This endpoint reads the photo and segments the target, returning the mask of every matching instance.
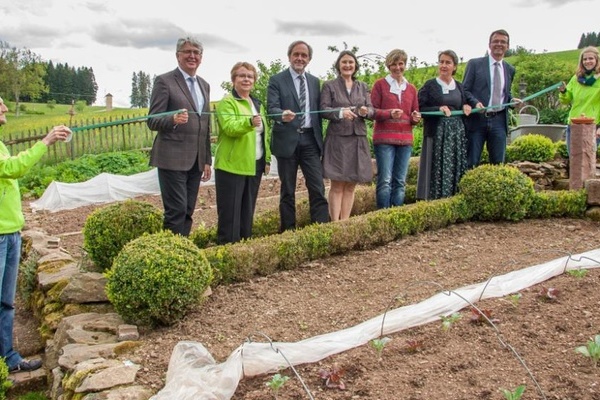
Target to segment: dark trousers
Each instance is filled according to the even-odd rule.
[[[219,169],[215,170],[215,182],[217,205],[218,222],[217,233],[217,240],[219,244],[239,242],[242,239],[250,238],[252,234],[252,227],[258,192],[265,167],[265,158],[256,161],[256,174],[253,176],[241,175],[228,172]]]
[[[479,116],[472,115],[471,117],[481,118],[473,128],[469,127],[467,137],[467,168],[473,168],[479,165],[484,144],[486,144],[488,152],[490,164],[500,164],[504,163],[507,140],[507,129],[506,114],[507,110],[505,109],[491,116],[487,116],[483,115]]]
[[[280,231],[296,228],[296,202],[295,197],[298,168],[299,166],[304,176],[309,196],[310,214],[312,223],[320,223],[329,222],[329,215],[328,204],[325,193],[320,152],[314,134],[310,131],[301,134],[294,154],[290,158],[277,157],[277,164],[278,174],[281,182],[280,197],[280,216],[281,222]]]
[[[158,168],[158,177],[164,210],[164,217],[163,228],[184,236],[189,236],[193,222],[192,218],[196,203],[200,184],[203,172],[199,168],[197,160],[193,167],[187,171],[178,171],[162,169]]]

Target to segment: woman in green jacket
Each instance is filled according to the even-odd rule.
[[[24,225],[24,216],[22,212],[21,197],[17,179],[26,174],[47,152],[47,148],[59,140],[64,141],[71,132],[66,126],[56,126],[40,141],[27,150],[21,152],[15,156],[11,156],[6,146],[0,140],[0,356],[8,366],[9,372],[26,371],[34,371],[42,366],[41,360],[25,360],[13,347],[13,330],[15,310],[14,306],[21,251],[21,236],[20,232]],[[8,109],[0,97],[0,126],[6,123],[6,113]]]
[[[563,84],[559,89],[559,101],[563,104],[570,104],[571,108],[569,114],[569,119],[579,117],[583,114],[587,117],[594,118],[597,127],[596,132],[596,147],[600,142],[600,129],[598,129],[600,122],[600,69],[599,52],[597,48],[592,46],[583,48],[580,54],[579,61],[576,73],[570,80],[566,86]],[[569,150],[570,146],[570,123],[567,127],[566,138],[567,149]]]
[[[236,242],[251,237],[253,219],[258,192],[263,174],[269,174],[271,156],[269,143],[270,139],[270,131],[266,123],[266,112],[259,100],[250,95],[257,78],[256,68],[248,62],[237,62],[231,70],[231,78],[233,85],[232,93],[225,96],[218,104],[216,109],[219,128],[214,162],[218,220],[217,239],[220,244]]]

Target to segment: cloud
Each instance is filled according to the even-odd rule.
[[[155,48],[167,51],[174,51],[177,39],[186,36],[193,36],[199,39],[205,48],[218,48],[222,51],[231,53],[245,51],[245,48],[234,42],[227,40],[220,36],[209,34],[187,32],[179,26],[170,22],[156,19],[140,21],[141,20],[134,20],[122,19],[95,26],[91,36],[97,43],[108,46],[121,47],[136,49],[146,49]]]
[[[347,24],[335,22],[323,21],[317,21],[309,23],[295,22],[287,22],[279,20],[275,20],[275,32],[290,35],[317,36],[328,36],[351,35],[361,35],[364,34]]]
[[[520,0],[513,3],[516,7],[530,8],[537,7],[545,5],[549,5],[551,7],[559,7],[571,4],[589,2],[593,0]]]

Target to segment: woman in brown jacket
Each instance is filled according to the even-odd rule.
[[[324,177],[331,180],[328,202],[331,221],[335,221],[349,218],[352,209],[356,184],[371,182],[373,177],[370,146],[367,137],[367,130],[365,120],[371,118],[374,113],[370,98],[370,92],[366,83],[355,80],[359,65],[356,57],[351,51],[342,51],[336,61],[335,66],[338,77],[323,84],[321,95],[322,117],[329,120],[324,143],[323,167]]]

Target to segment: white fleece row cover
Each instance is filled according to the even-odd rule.
[[[179,342],[175,347],[170,359],[164,388],[149,400],[228,400],[233,396],[241,379],[262,374],[274,373],[287,364],[286,359],[294,366],[301,364],[314,363],[327,357],[363,345],[381,336],[383,314],[355,326],[340,331],[328,333],[293,343],[275,342],[248,342],[235,349],[224,362],[217,364],[207,349],[201,343],[190,341]],[[438,293],[430,298],[419,303],[387,311],[383,333],[387,335],[407,329],[440,320],[440,316],[448,316],[482,299],[501,297],[512,294],[561,274],[570,269],[595,268],[599,266],[600,248],[573,256],[568,256],[495,277],[488,281]]]
[[[156,168],[149,171],[127,176],[106,173],[102,173],[85,182],[75,183],[64,183],[53,181],[44,192],[40,198],[30,203],[32,211],[43,210],[54,212],[78,208],[83,206],[120,201],[144,195],[160,195],[160,190]],[[276,157],[272,157],[270,173],[267,178],[273,178],[277,177]],[[215,173],[213,168],[210,181],[200,183],[204,186],[214,185]]]

